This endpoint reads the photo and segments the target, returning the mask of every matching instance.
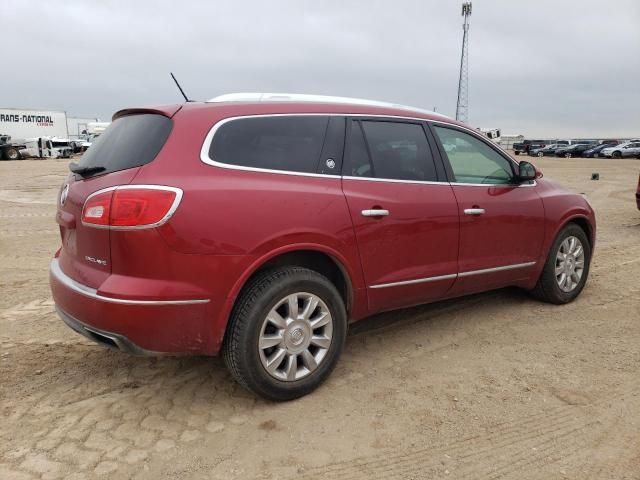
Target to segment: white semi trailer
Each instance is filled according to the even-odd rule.
[[[33,110],[24,109],[0,108],[0,134],[11,136],[14,141],[30,138],[47,137],[56,137],[67,138],[68,136],[66,112],[57,111]]]

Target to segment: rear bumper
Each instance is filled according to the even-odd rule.
[[[58,314],[67,326],[76,332],[97,343],[108,348],[136,355],[157,355],[163,353],[145,350],[134,343],[125,336],[86,325],[78,320],[70,316],[59,308],[56,308]]]
[[[136,354],[188,353],[197,354],[211,354],[211,324],[212,306],[209,299],[191,299],[136,300],[131,298],[132,292],[123,292],[128,298],[120,298],[102,295],[96,290],[80,283],[71,278],[62,271],[56,257],[50,263],[50,284],[54,301],[62,319],[75,331],[101,344],[120,350]]]

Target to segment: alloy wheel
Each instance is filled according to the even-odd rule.
[[[585,264],[585,255],[582,243],[576,236],[568,236],[561,244],[556,256],[555,273],[557,283],[561,290],[565,292],[571,292],[577,287],[583,275]]]
[[[331,344],[333,328],[333,320],[327,305],[316,295],[305,292],[298,292],[287,296],[279,300],[269,312],[262,325],[258,341],[259,354],[262,365],[271,376],[282,381],[295,381],[307,376],[318,368],[325,358]]]

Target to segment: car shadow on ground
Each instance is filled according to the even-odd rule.
[[[127,391],[140,395],[146,392],[160,400],[164,395],[168,401],[182,389],[211,402],[225,397],[244,398],[251,403],[256,399],[233,380],[220,357],[181,356],[141,357],[110,350],[97,345],[84,343],[55,348],[55,344],[46,346],[45,356],[63,356],[44,361],[48,364],[32,386],[37,391],[39,383],[54,379],[56,384],[47,388],[63,389],[69,393],[68,400],[73,404],[83,399],[118,391]],[[380,360],[373,360],[372,367],[385,367],[385,350],[393,348],[394,344],[405,344],[409,342],[428,343],[430,335],[437,331],[440,344],[453,343],[460,320],[475,327],[490,319],[490,315],[478,314],[478,307],[504,305],[507,309],[515,304],[534,303],[524,291],[514,288],[499,290],[378,314],[350,325],[345,350],[331,379],[335,381],[350,374],[350,364],[357,364],[372,356],[371,346],[375,344],[375,356]]]

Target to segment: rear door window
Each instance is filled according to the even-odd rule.
[[[267,117],[253,117],[231,120],[221,125],[215,133],[209,151],[209,157],[216,162],[237,166],[252,168],[309,173],[317,172],[329,120],[329,116],[271,116]]]
[[[164,116],[156,114],[136,114],[118,118],[93,142],[91,146],[82,157],[79,162],[80,167],[103,167],[106,169],[100,174],[113,172],[141,166],[153,161],[164,145],[172,129],[173,124],[172,120]]]
[[[437,181],[437,176],[434,160],[422,125],[414,123],[383,121],[362,121],[352,123],[350,142],[349,164],[347,168],[347,176],[373,177],[383,179],[388,179],[414,181]]]

